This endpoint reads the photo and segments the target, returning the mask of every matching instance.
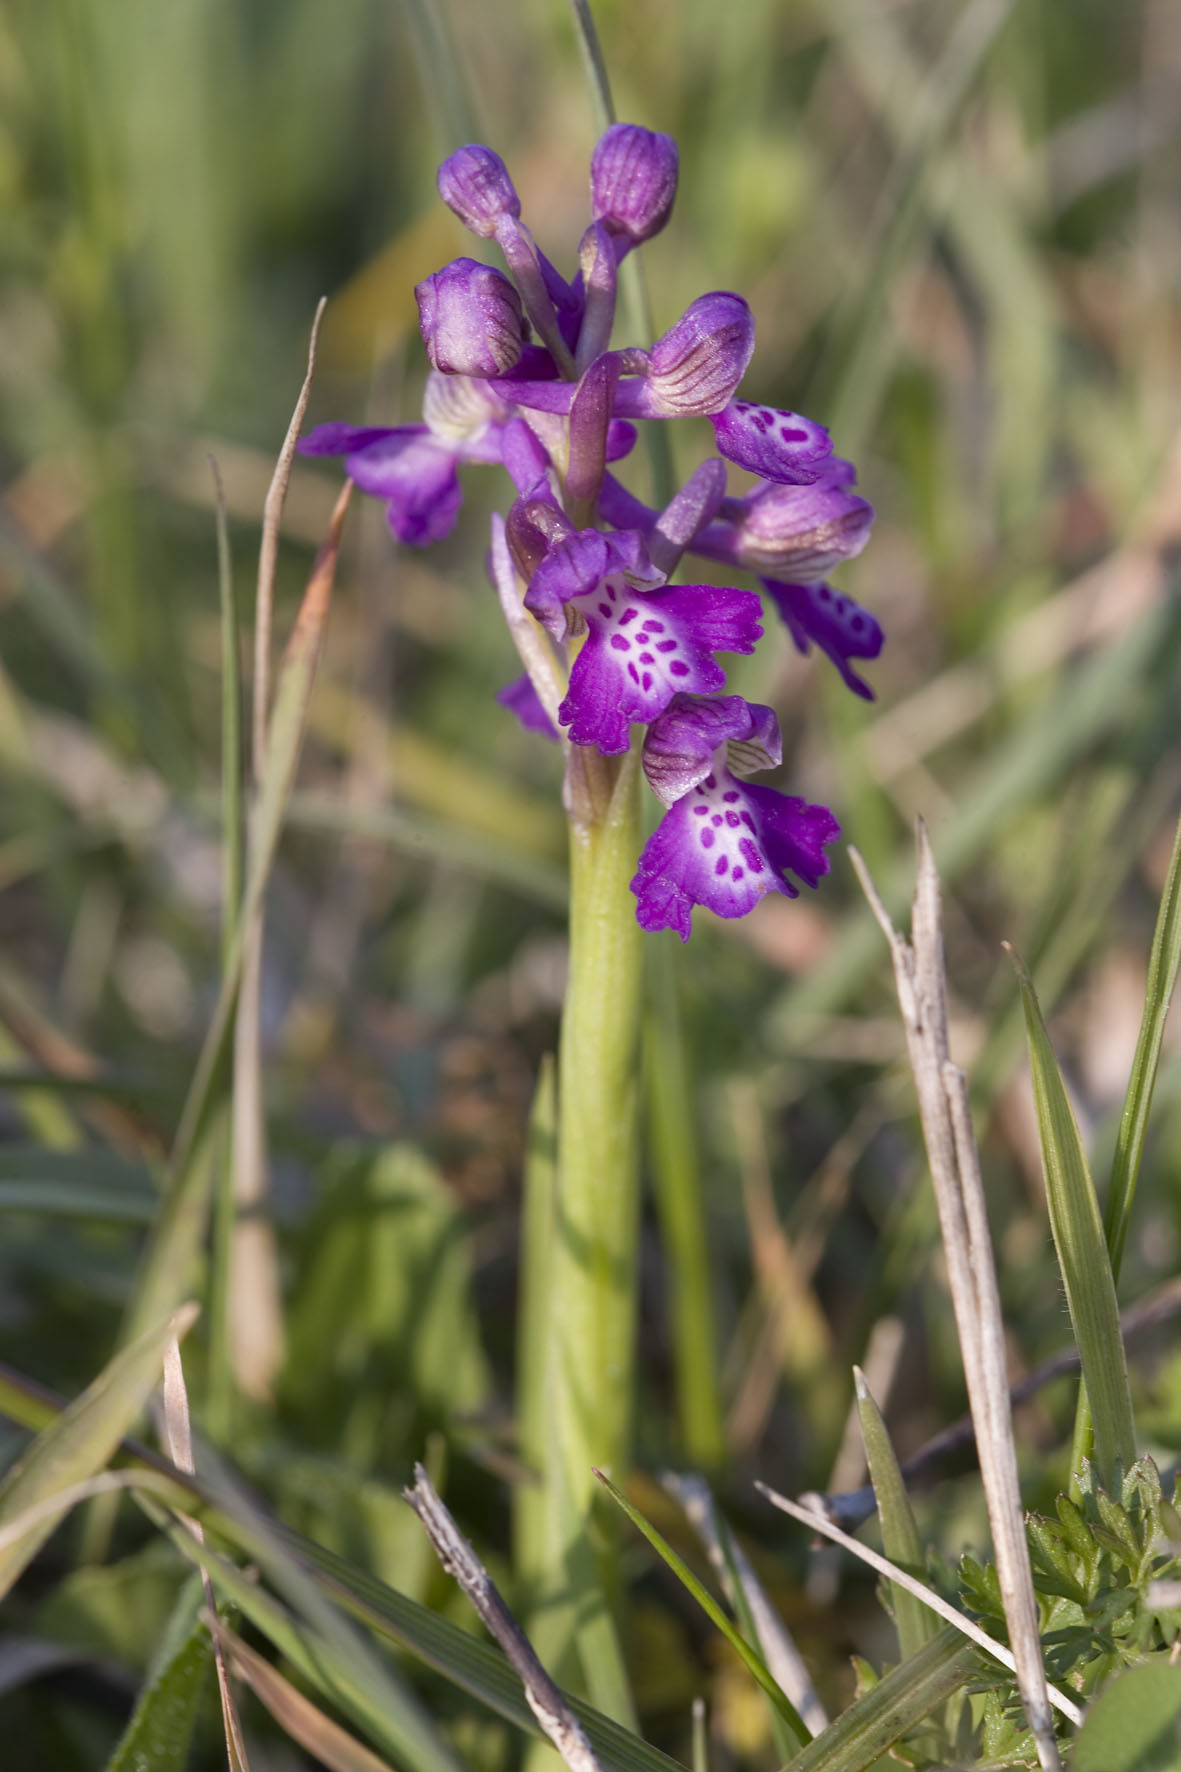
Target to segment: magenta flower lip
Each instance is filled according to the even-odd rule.
[[[674,929],[683,941],[689,939],[693,907],[700,905],[727,919],[745,915],[769,892],[798,896],[792,876],[813,888],[830,867],[825,848],[839,836],[839,825],[830,810],[741,779],[741,773],[779,761],[779,733],[772,711],[735,697],[706,699],[679,695],[650,727],[644,746],[644,767],[669,809],[644,847],[631,888],[637,899],[637,916],[644,930]]]

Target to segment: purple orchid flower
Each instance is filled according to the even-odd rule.
[[[693,906],[703,905],[725,919],[746,915],[768,891],[799,896],[790,874],[814,888],[830,867],[825,848],[839,835],[839,825],[830,810],[740,779],[751,771],[778,763],[781,752],[779,729],[772,711],[732,696],[707,700],[679,694],[650,728],[643,753],[645,772],[669,810],[646,844],[630,887],[636,896],[638,921],[645,930],[674,929],[684,942],[689,939]]]
[[[620,755],[628,749],[631,723],[653,721],[680,690],[707,692],[721,688],[726,676],[712,655],[718,651],[750,653],[762,633],[757,599],[746,591],[702,585],[668,587],[663,573],[652,565],[640,535],[627,531],[608,536],[597,530],[582,530],[553,546],[533,575],[524,604],[557,639],[586,630],[586,638],[572,666],[568,692],[558,711],[575,745],[593,745],[604,755]]]
[[[642,852],[633,885],[641,926],[689,935],[694,904],[738,917],[770,890],[795,896],[792,877],[813,886],[828,869],[825,847],[839,831],[831,812],[744,780],[780,761],[781,741],[772,710],[727,695],[718,653],[751,653],[762,634],[759,596],[735,587],[669,583],[687,550],[758,576],[801,652],[818,645],[858,696],[873,696],[852,661],[877,657],[884,639],[874,616],[825,582],[835,566],[862,551],[873,523],[873,507],[856,493],[853,464],[835,456],[827,429],[804,416],[736,398],[754,348],[754,321],[746,300],[725,290],[701,295],[653,344],[612,348],[619,266],[628,253],[665,227],[675,199],[679,158],[672,138],[633,124],[608,128],[591,157],[591,212],[572,282],[550,263],[521,219],[522,203],[502,159],[479,143],[459,148],[438,169],[439,194],[473,234],[499,245],[508,274],[460,257],[417,285],[420,324],[431,364],[421,424],[386,428],[322,425],[299,445],[307,454],[339,454],[360,488],[385,499],[394,535],[417,546],[449,534],[460,506],[459,462],[500,464],[517,492],[506,519],[492,518],[491,575],[525,672],[497,696],[527,730],[560,740],[567,755],[566,804],[576,822],[601,816],[579,747],[613,757],[628,751],[633,723],[647,726],[642,764],[667,813]],[[701,462],[662,512],[651,510],[606,470],[636,442],[634,422],[708,416],[719,453]],[[752,491],[727,495],[727,461],[757,476]]]

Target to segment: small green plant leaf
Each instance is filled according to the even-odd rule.
[[[1181,1668],[1159,1659],[1128,1670],[1108,1686],[1090,1708],[1071,1761],[1072,1772],[1174,1772],[1181,1763]]]
[[[606,1476],[596,1470],[595,1475],[618,1505],[691,1594],[738,1654],[786,1723],[797,1742],[802,1745],[812,1739],[794,1707],[773,1678],[762,1659],[738,1631],[722,1609],[672,1547]]]
[[[161,1375],[165,1348],[169,1340],[182,1338],[196,1317],[197,1306],[186,1305],[115,1356],[89,1387],[42,1431],[0,1487],[0,1528],[12,1527],[25,1514],[61,1492],[85,1481],[103,1468],[135,1420]],[[0,1546],[0,1594],[6,1593],[58,1523],[55,1515],[37,1517],[18,1537]]]
[[[1051,1227],[1079,1352],[1093,1420],[1097,1461],[1101,1482],[1112,1484],[1117,1468],[1127,1471],[1135,1460],[1135,1435],[1124,1348],[1111,1266],[1094,1189],[1077,1126],[1029,975],[1019,957],[1011,950],[1024,1006]]]

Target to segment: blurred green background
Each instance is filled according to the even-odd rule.
[[[827,422],[880,515],[869,549],[839,579],[887,628],[869,707],[778,632],[731,680],[777,706],[788,743],[783,785],[831,804],[898,910],[908,894],[915,814],[931,824],[945,881],[955,1050],[974,1078],[1015,1373],[1065,1344],[1006,938],[1030,960],[1088,1138],[1108,1150],[1138,1024],[1151,926],[1181,792],[1178,710],[1181,5],[1175,0],[742,0],[606,0],[595,8],[620,116],[676,135],[683,165],[673,222],[644,252],[658,329],[705,288],[740,289],[755,308],[758,350],[742,392]],[[556,0],[167,0],[10,0],[0,15],[0,1325],[0,1358],[72,1395],[106,1359],[131,1292],[153,1184],[215,995],[218,969],[220,665],[211,452],[225,479],[240,594],[253,586],[262,500],[300,381],[315,301],[329,297],[310,420],[414,421],[424,374],[411,287],[468,243],[433,193],[436,161],[465,139],[485,140],[507,159],[540,244],[568,270],[584,223],[593,116],[566,8]],[[556,755],[519,732],[492,695],[517,669],[481,565],[497,476],[469,469],[457,535],[428,552],[395,551],[376,505],[354,501],[298,794],[271,891],[262,1004],[288,1356],[273,1399],[240,1409],[233,1454],[281,1514],[407,1591],[447,1599],[397,1491],[425,1444],[448,1454],[451,1498],[492,1559],[505,1548],[522,1133],[540,1057],[554,1046],[563,975],[563,834]],[[903,1453],[960,1411],[963,1391],[885,958],[842,851],[821,891],[724,927],[703,916],[681,964],[703,1151],[728,1496],[829,1697],[846,1691],[845,1653],[882,1647],[868,1586],[846,1576],[847,1606],[832,1608],[828,1572],[753,1506],[750,1475],[792,1490],[860,1482],[857,1448],[841,1453],[854,1359],[868,1365]],[[129,1670],[144,1665],[174,1576],[127,1519],[112,1576],[59,1534],[41,1578],[8,1602],[17,1630],[86,1639]],[[683,1751],[691,1696],[707,1689],[738,1761],[763,1764],[765,1718],[684,1603],[640,1561],[632,1655],[653,1738]],[[1174,1273],[1181,1222],[1181,1064],[1169,1059],[1121,1293],[1130,1302]],[[639,1462],[650,1471],[685,1454],[671,1372],[666,1247],[655,1211],[644,1226]],[[119,1684],[4,1701],[46,1764],[99,1764],[128,1696]],[[330,466],[298,462],[284,519],[276,628],[285,634],[337,489]],[[1164,1457],[1181,1447],[1181,1364],[1165,1340],[1136,1344],[1142,1419]],[[1032,1499],[1062,1482],[1072,1392],[1060,1384],[1022,1414]],[[972,1493],[948,1483],[926,1504],[929,1529],[953,1549],[979,1529]],[[476,1765],[508,1765],[508,1733],[470,1723],[438,1692]],[[58,1189],[26,1186],[30,1143],[59,1153]],[[676,428],[677,467],[686,475],[712,439],[703,422]]]

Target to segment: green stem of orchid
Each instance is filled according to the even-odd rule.
[[[624,1722],[632,1715],[630,1694],[611,1618],[615,1526],[604,1509],[592,1469],[606,1467],[624,1482],[629,1458],[634,1382],[638,1208],[637,1095],[642,939],[629,886],[641,844],[638,752],[617,760],[574,749],[570,767],[570,974],[562,1022],[559,1061],[558,1176],[549,1290],[550,1434],[545,1482],[550,1505],[549,1558],[552,1594],[565,1596],[545,1633],[560,1665],[576,1644],[591,1700]]]

